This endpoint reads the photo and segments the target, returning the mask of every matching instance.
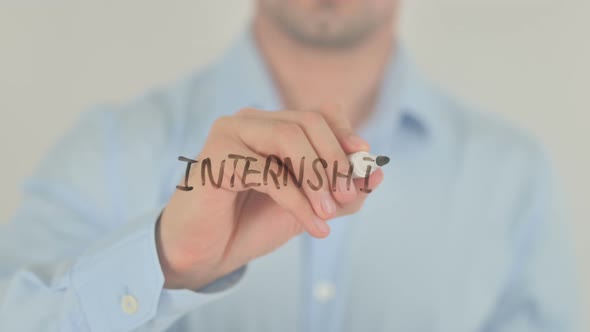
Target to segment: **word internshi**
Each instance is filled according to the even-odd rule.
[[[233,171],[229,180],[229,186],[233,188],[236,181],[236,173],[242,186],[246,188],[258,187],[262,185],[267,186],[270,178],[277,189],[281,188],[280,178],[282,177],[282,187],[287,186],[289,177],[291,177],[294,185],[301,189],[304,182],[305,156],[299,160],[299,173],[297,177],[291,158],[287,157],[283,159],[275,155],[269,155],[264,162],[264,168],[260,171],[257,158],[228,153],[227,158],[233,162]],[[221,188],[224,179],[226,159],[221,160],[218,171],[217,180],[214,179],[212,163],[210,157],[200,161],[201,185],[205,186],[208,181],[215,188]],[[328,162],[321,158],[316,158],[311,164],[314,175],[305,182],[312,190],[317,191],[322,188],[324,180],[322,175],[328,167]],[[346,178],[346,188],[350,191],[350,184],[353,178],[354,165],[349,162],[348,171],[344,173],[338,171],[338,161],[334,161],[331,174],[331,179],[327,180],[332,191],[336,191],[336,178]],[[184,191],[190,191],[195,188],[189,185],[189,175],[199,168],[192,167],[200,162],[180,155],[177,160],[187,163],[184,180],[184,185],[179,185],[175,188]],[[364,179],[364,186],[359,190],[366,193],[371,193],[372,189],[368,188],[368,179],[372,171],[372,166],[367,164]],[[238,164],[242,164],[238,173]]]

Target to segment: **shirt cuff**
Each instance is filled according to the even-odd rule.
[[[245,273],[247,266],[243,266],[235,271],[196,291],[181,289],[164,289],[161,295],[160,301],[157,313],[165,319],[175,320],[195,308],[199,306],[225,296],[238,288],[238,284]]]
[[[164,279],[157,252],[155,236],[156,222],[162,209],[157,209],[138,217],[126,224],[119,230],[95,243],[83,254],[70,271],[71,282],[88,326],[92,331],[131,330],[137,328],[153,319],[171,322],[198,306],[225,295],[232,290],[242,277],[247,268],[243,267],[197,291],[163,289]]]

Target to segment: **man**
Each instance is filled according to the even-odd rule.
[[[14,331],[300,331],[567,331],[573,330],[574,292],[563,230],[555,211],[548,164],[536,143],[492,116],[468,111],[423,81],[396,40],[397,1],[258,0],[251,28],[220,61],[190,79],[151,93],[124,106],[103,107],[86,114],[43,161],[25,187],[25,197],[15,219],[0,232],[1,330]],[[256,185],[265,166],[262,161],[273,155],[294,160],[290,174],[318,174],[322,181],[317,190],[295,185]],[[368,150],[391,157],[391,164],[366,178],[371,194],[361,191],[365,178],[347,183],[347,154]],[[223,161],[226,169],[219,188],[213,186]],[[327,166],[298,161],[324,159]],[[329,175],[336,161],[337,178]],[[282,164],[272,158],[273,169]],[[213,173],[209,179],[205,159]]]

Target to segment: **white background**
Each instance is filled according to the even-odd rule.
[[[19,201],[18,186],[44,152],[74,120],[78,113],[99,102],[128,99],[154,86],[166,83],[210,61],[222,52],[245,25],[252,10],[250,1],[186,1],[106,0],[93,2],[74,0],[52,1],[0,0],[0,147],[2,164],[0,175],[0,221],[8,221]],[[501,113],[539,137],[549,148],[563,182],[575,235],[580,268],[580,279],[584,282],[586,297],[590,296],[590,256],[590,122],[588,94],[590,83],[590,5],[588,0],[406,0],[406,7],[402,17],[403,37],[418,62],[433,80],[474,106]]]

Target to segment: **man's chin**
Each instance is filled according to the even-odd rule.
[[[366,40],[377,30],[392,18],[395,12],[394,10],[383,10],[366,4],[362,5],[352,2],[343,1],[314,0],[313,2],[307,1],[296,4],[278,0],[274,1],[262,1],[260,9],[263,15],[270,19],[274,23],[275,27],[281,30],[294,41],[310,47],[328,49],[343,49],[352,48],[361,44]]]
[[[354,21],[332,15],[328,18],[325,14],[320,17],[307,18],[304,20],[298,20],[291,18],[281,18],[275,21],[286,34],[294,40],[300,43],[310,47],[326,49],[343,49],[352,48],[360,44],[365,40],[377,29],[379,25],[377,21]]]

